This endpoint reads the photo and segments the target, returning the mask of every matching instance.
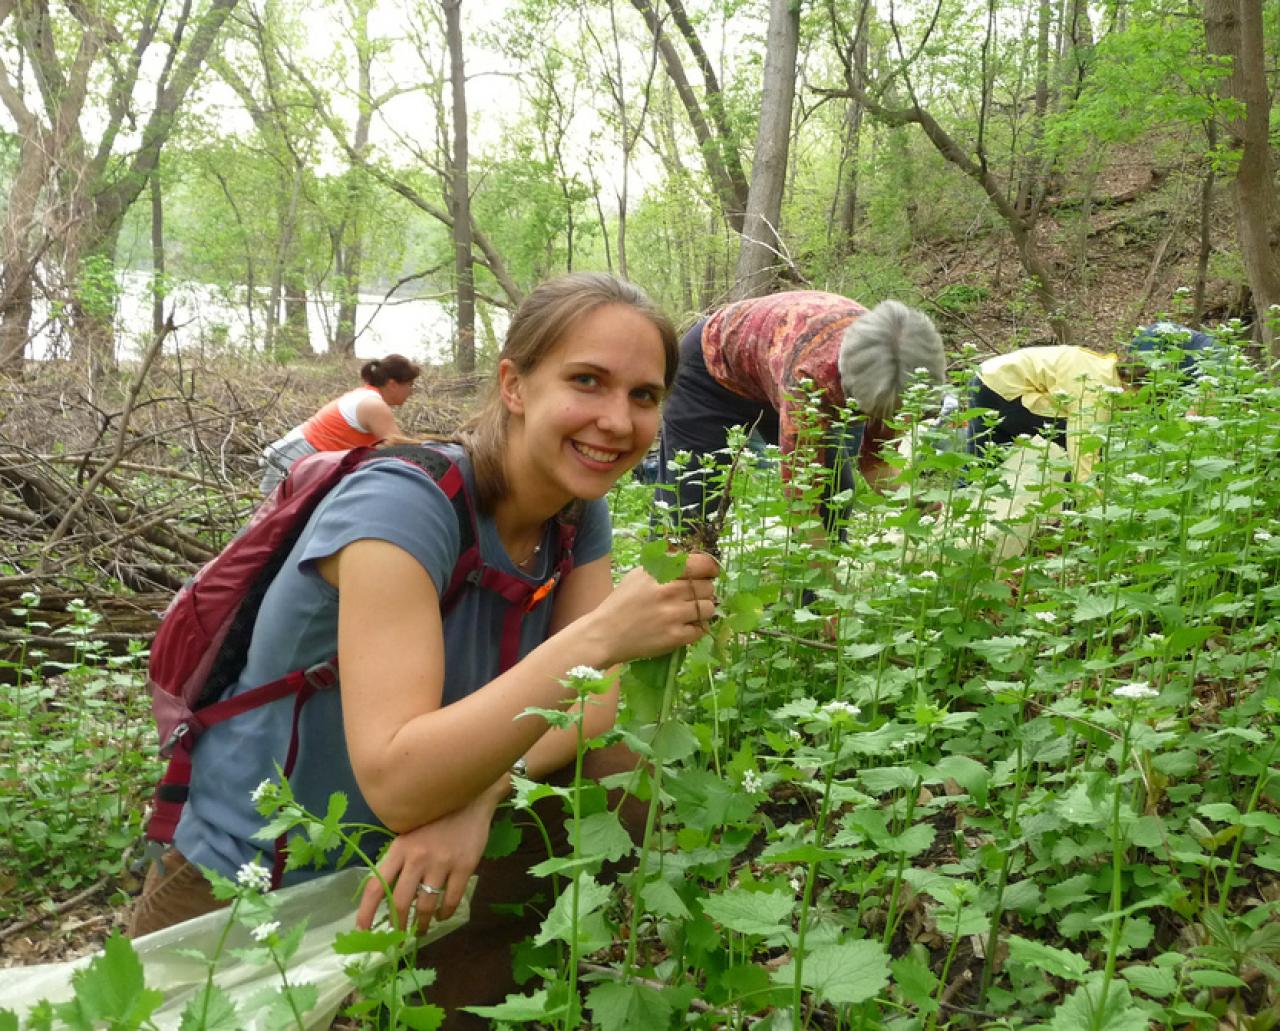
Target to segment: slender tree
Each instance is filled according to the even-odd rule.
[[[450,61],[450,82],[452,98],[452,124],[453,142],[450,183],[455,262],[456,322],[455,364],[459,372],[469,374],[475,371],[475,292],[472,253],[473,244],[470,205],[468,135],[464,58],[461,22],[461,0],[444,0],[443,4]]]
[[[1271,241],[1277,229],[1277,199],[1275,193],[1269,135],[1271,101],[1266,74],[1261,0],[1204,0],[1204,20],[1208,50],[1230,65],[1230,74],[1219,83],[1218,96],[1235,104],[1224,105],[1221,119],[1230,147],[1240,152],[1233,183],[1237,232],[1256,312],[1258,335],[1274,356],[1280,357],[1280,340],[1275,323],[1280,303],[1280,260]]]
[[[799,37],[799,12],[794,0],[771,0],[762,89],[762,105],[742,240],[731,296],[734,300],[765,294],[776,279],[779,263],[785,263],[785,248],[780,231],[782,198],[786,181]]]
[[[32,166],[17,176],[27,194],[18,197],[20,209],[48,192],[44,207],[60,230],[47,238],[44,259],[53,258],[75,350],[94,382],[114,361],[115,247],[125,213],[145,188],[182,107],[237,0],[212,0],[198,8],[189,1],[174,15],[158,0],[149,0],[139,8],[106,9],[68,2],[66,16],[58,17],[47,0],[0,5],[0,24],[11,22],[22,63],[16,72],[0,61],[0,97],[17,123],[26,127],[38,145],[27,154]],[[39,256],[33,253],[29,226],[6,236],[5,292],[18,300],[2,306],[11,323],[0,332],[5,357],[12,363],[12,348],[27,336],[22,316],[30,317],[29,299]],[[86,105],[94,88],[102,115],[96,142],[84,136]],[[148,58],[156,69],[150,111],[138,110],[144,87],[141,71]],[[38,115],[27,106],[28,90],[41,101]],[[14,76],[29,69],[32,81],[29,85]],[[137,127],[136,137],[124,131],[129,124]]]

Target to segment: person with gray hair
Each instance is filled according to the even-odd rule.
[[[725,450],[730,429],[739,425],[778,445],[783,455],[783,477],[790,478],[790,458],[801,438],[799,427],[815,424],[801,414],[809,402],[809,391],[817,391],[818,407],[815,430],[821,460],[832,472],[827,497],[852,485],[852,462],[841,461],[842,454],[856,455],[860,471],[873,486],[892,473],[877,454],[891,435],[884,424],[898,409],[904,388],[919,374],[936,384],[944,380],[945,361],[941,339],[928,316],[897,301],[885,300],[870,311],[847,297],[804,289],[734,302],[695,324],[682,339],[677,379],[664,404],[657,499],[678,506],[681,521],[696,521],[709,512],[718,495],[711,472],[715,456]],[[850,404],[863,417],[846,426],[836,414]],[[679,450],[691,453],[690,463],[680,472],[671,462]],[[823,510],[830,526],[829,505]]]

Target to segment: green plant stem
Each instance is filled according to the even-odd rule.
[[[1019,834],[1018,823],[1020,804],[1025,791],[1026,767],[1021,736],[1017,736],[1015,790],[1010,810],[1009,825],[1010,847],[1003,849],[995,900],[990,918],[991,922],[986,943],[982,977],[976,1009],[984,1009],[986,996],[990,986],[995,966],[994,960],[998,943],[1000,926],[1003,913],[1003,896],[1007,888],[1009,871],[1011,866],[1012,847]]]
[[[1225,916],[1231,890],[1233,886],[1234,873],[1238,866],[1245,830],[1242,826],[1240,833],[1236,835],[1231,857],[1220,893],[1218,904],[1219,913]],[[1263,763],[1261,771],[1256,781],[1245,811],[1242,815],[1246,816],[1254,811],[1264,789],[1270,778],[1269,767],[1277,750],[1274,741]]]
[[[580,837],[582,768],[585,745],[584,727],[585,699],[580,695],[575,722],[576,740],[574,777],[571,799],[573,827],[572,842],[572,854],[575,864],[571,887],[572,897],[572,916],[570,928],[567,1006],[564,1019],[564,1030],[568,1031],[577,1024],[577,1015],[580,1008],[577,1001],[577,977],[579,960],[578,919],[582,871],[575,866],[581,852]]]
[[[896,929],[897,911],[906,860],[905,851],[900,851],[895,872],[890,902],[886,915],[885,929],[882,943],[887,950]],[[910,826],[911,820],[920,791],[923,782],[918,777],[912,788],[902,829]]]
[[[797,940],[794,952],[794,976],[792,990],[792,1018],[802,1028],[808,1025],[808,1016],[801,1018],[803,971],[808,920],[817,871],[817,861],[806,864],[806,877],[798,925]],[[832,755],[827,765],[821,806],[814,833],[814,846],[822,849],[831,805],[831,790],[840,749],[841,734],[837,731],[831,743]]]
[[[294,1018],[294,1022],[301,1031],[306,1031],[306,1025],[302,1015],[298,1009],[292,994],[288,990],[290,986],[287,979],[287,968],[281,961],[274,949],[269,949],[272,960],[281,978],[282,993],[288,1003]]]
[[[660,802],[663,768],[661,761],[655,761],[650,777],[650,795],[640,853],[632,879],[632,908],[626,954],[623,970],[623,983],[629,983],[634,973],[639,923],[642,912],[641,895],[647,869],[647,862]],[[667,656],[668,665],[665,680],[663,697],[657,726],[659,730],[669,717],[674,705],[678,675],[686,651],[682,646]]]
[[[201,1010],[197,1027],[203,1028],[206,1026],[209,1006],[214,985],[213,981],[217,966],[225,947],[231,929],[234,925],[237,911],[240,905],[240,899],[236,898],[228,912],[228,916],[218,940],[213,954],[209,959]]]
[[[1111,925],[1103,980],[1097,1005],[1092,1016],[1092,1031],[1102,1031],[1109,989],[1114,978],[1123,920],[1120,914],[1122,906],[1122,882],[1123,854],[1120,825],[1120,817],[1123,774],[1127,766],[1132,725],[1136,716],[1137,702],[1131,704],[1123,734],[1112,801],[1111,824],[1112,848],[1112,881],[1110,903]]]
[[[943,996],[947,989],[949,973],[957,951],[960,938],[960,929],[964,908],[962,902],[957,898],[956,920],[950,944],[939,977],[936,1001],[937,1005],[930,1014],[926,1026],[927,1031],[932,1031],[937,1025],[938,1012],[941,1012]]]

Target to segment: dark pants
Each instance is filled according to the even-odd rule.
[[[1067,419],[1034,414],[1024,406],[1020,399],[1007,400],[994,391],[976,376],[971,385],[969,407],[992,409],[996,414],[994,421],[989,423],[990,417],[975,417],[968,423],[967,450],[972,455],[980,455],[989,448],[1006,449],[1020,435],[1032,436],[1037,435],[1066,449],[1067,439]]]
[[[654,497],[679,511],[669,521],[686,527],[714,516],[719,504],[723,474],[730,461],[727,452],[729,432],[737,426],[754,433],[767,444],[777,445],[779,438],[779,415],[772,405],[740,396],[717,382],[706,367],[702,349],[702,333],[706,319],[692,327],[681,341],[678,374],[665,403],[659,445],[659,481]],[[862,436],[862,425],[858,424],[840,432],[823,450],[824,465],[835,470],[826,497],[851,487]],[[685,467],[677,470],[673,458],[680,450],[691,454]],[[822,508],[829,527],[835,516],[827,502]]]
[[[553,899],[551,880],[530,875],[528,868],[548,858],[546,844],[528,814],[515,814],[522,833],[520,845],[510,856],[482,861],[467,925],[425,947],[419,954],[418,965],[435,969],[437,976],[425,999],[447,1011],[443,1031],[467,1031],[491,1028],[491,1021],[460,1011],[460,1006],[497,1004],[519,989],[514,976],[512,951],[518,943],[536,933]],[[639,758],[621,744],[588,753],[584,758],[584,780],[598,780],[608,775],[634,769]],[[562,800],[547,797],[534,805],[550,836],[555,855],[565,855],[569,852]],[[648,805],[628,796],[621,804],[622,821],[636,843],[640,842]],[[571,765],[547,780],[564,786],[572,782]],[[610,804],[616,804],[622,792],[610,792]],[[604,879],[618,871],[606,868]],[[529,904],[536,896],[541,898],[537,905]]]

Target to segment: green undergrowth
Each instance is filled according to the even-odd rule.
[[[35,648],[22,648],[15,659],[0,661],[0,832],[5,847],[0,866],[0,925],[27,919],[53,909],[60,900],[96,884],[115,888],[141,836],[141,809],[158,776],[154,730],[143,675],[146,654],[140,644],[123,655],[112,655],[94,630],[101,619],[81,602],[70,603],[68,622],[53,630],[34,619],[37,597],[28,594],[11,614],[35,636],[51,634],[65,639],[67,659],[57,661]],[[117,891],[117,904],[126,898]]]
[[[784,491],[770,455],[738,463],[718,589],[723,619],[683,656],[634,666],[623,683],[628,706],[618,733],[650,760],[629,786],[650,805],[643,842],[632,841],[598,785],[522,786],[517,805],[557,793],[570,813],[570,853],[543,864],[551,902],[540,934],[516,954],[524,992],[482,1013],[495,1023],[560,1028],[1050,1028],[1054,1031],[1237,1027],[1268,1031],[1280,1015],[1280,658],[1280,388],[1230,354],[1195,385],[1160,370],[1142,390],[1113,398],[1113,416],[1086,445],[1102,454],[1090,480],[1070,483],[1046,452],[1027,453],[1043,467],[1019,510],[998,472],[967,467],[950,429],[925,422],[922,400],[903,427],[914,448],[895,492],[879,496],[860,486],[846,501],[842,539],[824,538],[811,512],[822,486],[803,468]],[[618,566],[642,562],[662,576],[680,568],[652,538],[650,487],[628,481],[614,495]],[[435,1027],[436,1012],[394,1001],[403,973],[368,991],[354,1013],[374,1026]],[[287,793],[264,809],[277,822],[302,821],[314,841],[337,841],[340,807],[318,820],[294,811]],[[108,851],[74,837],[66,877],[93,877]],[[6,742],[4,791],[12,808],[18,753]],[[364,938],[404,967],[404,941]],[[606,860],[633,864],[614,887],[601,878]],[[26,755],[22,784],[49,761]],[[27,685],[27,714],[45,689]]]

